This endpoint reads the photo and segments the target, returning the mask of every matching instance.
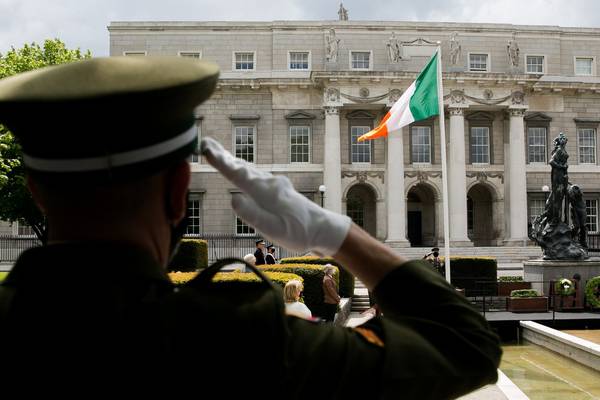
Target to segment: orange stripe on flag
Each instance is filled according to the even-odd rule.
[[[381,122],[377,127],[361,136],[356,141],[361,142],[367,140],[371,140],[380,137],[387,137],[388,133],[387,124],[388,119],[390,118],[391,114],[389,111],[384,117]]]

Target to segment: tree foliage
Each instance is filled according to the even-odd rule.
[[[8,129],[0,124],[0,220],[14,221],[31,226],[40,240],[44,239],[46,230],[44,217],[35,205],[26,186],[25,170],[23,166],[20,146]],[[5,54],[0,54],[0,79],[23,72],[45,67],[79,60],[91,57],[90,51],[82,52],[78,49],[68,49],[62,41],[58,39],[46,40],[42,46],[35,43],[27,44],[18,49],[12,48]]]

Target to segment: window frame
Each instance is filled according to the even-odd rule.
[[[573,70],[574,76],[596,76],[596,57],[594,56],[574,56],[573,61],[574,59],[574,68]],[[587,59],[591,60],[591,69],[590,74],[578,74],[577,71],[577,60],[579,59]]]
[[[238,123],[234,123],[232,127],[232,144],[233,156],[237,158],[237,146],[236,142],[237,132],[236,133],[237,128],[253,128],[253,161],[244,160],[252,164],[256,164],[257,156],[257,149],[258,145],[257,140],[257,123],[248,123],[240,122]],[[243,160],[243,158],[239,158]]]
[[[490,53],[482,52],[469,52],[467,58],[467,68],[468,72],[481,73],[487,73],[491,71],[491,57]],[[475,70],[471,68],[471,56],[474,55],[486,55],[486,69],[484,70]]]
[[[128,51],[123,51],[123,56],[129,56],[131,57],[140,56],[144,57],[147,56],[147,51],[145,50],[138,50],[140,51],[134,50],[130,50]]]
[[[434,164],[435,160],[435,129],[434,120],[435,119],[431,118],[426,120],[420,121],[409,125],[409,151],[410,163],[414,165],[430,165]],[[415,162],[413,156],[413,128],[420,128],[424,127],[429,128],[429,162]]]
[[[234,235],[239,237],[240,236],[252,236],[256,235],[256,229],[252,227],[243,221],[239,216],[234,213]],[[239,233],[238,230],[238,226],[243,226],[247,227],[249,232],[245,233]],[[237,224],[239,220],[240,224]]]
[[[287,63],[288,71],[294,72],[301,71],[311,71],[312,69],[312,55],[310,50],[289,50],[287,53]],[[295,69],[291,68],[291,54],[293,53],[307,53],[308,55],[308,67],[305,69]]]
[[[188,219],[188,224],[186,228],[186,235],[194,236],[198,236],[203,234],[203,203],[202,192],[190,192],[188,198],[186,218]],[[193,211],[194,207],[190,208],[190,202],[194,202],[197,201],[198,205],[197,209],[198,211],[198,215],[191,215],[190,210],[191,208]],[[189,231],[190,227],[197,226],[191,223],[194,218],[198,220],[197,228],[198,226],[198,233],[191,232]]]
[[[312,161],[312,127],[310,123],[302,122],[298,121],[298,122],[288,124],[288,159],[290,164],[310,164]],[[300,127],[308,129],[308,144],[307,142],[308,150],[308,161],[292,161],[292,129]]]
[[[188,58],[197,59],[202,59],[202,51],[200,50],[183,50],[178,51],[178,57]],[[198,54],[198,57],[190,57],[183,54]]]
[[[579,165],[597,165],[598,161],[598,140],[597,136],[598,134],[597,125],[582,124],[576,126],[577,153],[577,160]],[[589,148],[593,148],[594,152],[594,158],[593,162],[581,162],[581,158],[582,156],[581,152],[580,137],[581,130],[593,130],[594,134],[593,139],[594,137],[594,142],[593,146],[586,146]]]
[[[599,201],[597,197],[592,198],[590,197],[584,197],[584,200],[586,204],[586,227],[588,230],[587,234],[596,234],[600,233],[600,228],[598,224],[599,222],[598,213]],[[588,223],[587,218],[590,218],[591,214],[588,213],[588,201],[596,202],[595,203],[595,210],[596,208],[595,220],[596,230],[590,230],[588,227]]]
[[[349,69],[352,71],[372,71],[373,69],[373,51],[371,50],[349,50]],[[353,53],[369,53],[369,64],[367,68],[354,68],[353,65],[353,59],[352,57]]]
[[[352,140],[352,128],[368,128],[364,133],[366,133],[373,128],[367,124],[365,124],[358,122],[353,123],[351,119],[349,122],[349,130],[350,138],[349,136],[350,152],[350,164],[361,165],[369,165],[373,163],[373,146],[370,140],[359,143],[354,144]],[[369,149],[368,153],[369,155],[369,161],[353,161],[353,150],[354,146],[360,146],[367,147],[367,144]]]
[[[548,148],[548,138],[549,126],[542,124],[537,124],[534,123],[530,124],[526,124],[526,158],[527,164],[536,165],[544,165],[548,163],[548,157],[549,153]],[[545,129],[544,139],[545,137],[544,154],[544,161],[531,161],[530,156],[530,129]]]
[[[249,50],[250,51],[236,50],[238,51],[233,51],[232,56],[232,71],[235,72],[249,72],[256,71],[257,67],[257,58],[256,53],[258,52]],[[237,69],[236,56],[238,54],[251,54],[253,55],[252,59],[253,67],[252,69]]]
[[[468,135],[469,141],[468,145],[469,159],[469,164],[476,166],[479,166],[494,165],[494,143],[493,145],[494,135],[493,126],[494,116],[484,112],[476,112],[465,117],[468,121]],[[486,163],[473,162],[473,153],[472,149],[473,137],[473,128],[479,128],[479,127],[488,129],[488,162]]]
[[[527,74],[538,75],[542,75],[547,73],[547,59],[546,55],[540,54],[526,54],[524,55],[524,59],[525,73]],[[542,72],[532,72],[528,71],[528,57],[542,57]]]

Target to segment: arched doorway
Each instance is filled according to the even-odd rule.
[[[478,183],[471,187],[467,194],[467,217],[468,233],[469,239],[473,242],[474,246],[492,246],[497,236],[493,223],[494,219],[493,199],[493,195],[490,189],[484,184]]]
[[[352,220],[355,223],[361,227],[372,236],[376,238],[376,195],[370,187],[364,184],[357,184],[350,188],[347,193],[346,200],[346,213]]]
[[[428,184],[419,183],[410,189],[407,196],[407,237],[412,247],[427,246],[431,246],[436,244],[436,232],[435,228],[436,224],[435,211],[435,196],[434,192]]]

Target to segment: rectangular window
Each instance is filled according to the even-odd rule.
[[[587,217],[586,222],[588,233],[598,233],[598,200],[585,200],[586,204],[586,209]]]
[[[188,203],[188,224],[186,233],[190,235],[201,235],[201,203],[198,195],[191,194]]]
[[[545,201],[542,199],[530,199],[529,204],[529,219],[532,224],[534,220],[545,211]]]
[[[199,154],[195,154],[197,153],[191,155],[191,159],[189,161],[193,163],[197,163],[200,161],[199,150],[200,143],[201,139],[201,127],[200,122],[197,122],[195,126],[196,126],[197,134],[197,147],[196,152]]]
[[[20,236],[31,236],[35,235],[35,232],[34,232],[32,227],[29,225],[25,223],[15,222],[17,229],[17,235]]]
[[[235,52],[235,70],[255,70],[254,52]]]
[[[290,126],[290,163],[310,163],[310,126]]]
[[[255,234],[255,229],[252,227],[248,225],[238,217],[236,215],[235,220],[236,225],[236,229],[235,233],[238,235],[251,235]]]
[[[488,68],[488,54],[469,54],[469,70],[476,72],[487,72]]]
[[[528,130],[528,163],[546,163],[546,151],[547,147],[546,140],[546,127],[529,127]]]
[[[370,67],[370,58],[371,52],[356,52],[352,51],[351,54],[351,69],[359,69],[368,70]]]
[[[544,56],[527,56],[526,59],[526,72],[529,73],[535,73],[540,74],[544,73]]]
[[[179,52],[179,54],[180,57],[188,58],[199,59],[201,58],[201,56],[200,52],[194,52],[183,51]]]
[[[473,164],[487,164],[490,162],[489,135],[489,127],[471,127],[471,159]]]
[[[578,131],[579,162],[581,164],[596,164],[596,129],[592,128],[579,128]]]
[[[351,163],[371,163],[371,141],[367,140],[359,143],[357,140],[359,137],[371,130],[370,126],[351,126]]]
[[[255,142],[254,131],[254,127],[250,126],[235,126],[235,156],[244,160],[248,162],[254,162],[254,148]]]
[[[125,56],[137,57],[141,57],[146,56],[146,51],[126,51],[122,54]]]
[[[575,57],[575,75],[586,76],[591,76],[593,73],[593,58],[589,57]]]
[[[431,163],[431,128],[423,126],[412,126],[411,129],[411,139],[412,149],[411,158],[413,163]]]
[[[309,70],[309,52],[289,52],[289,70]]]

